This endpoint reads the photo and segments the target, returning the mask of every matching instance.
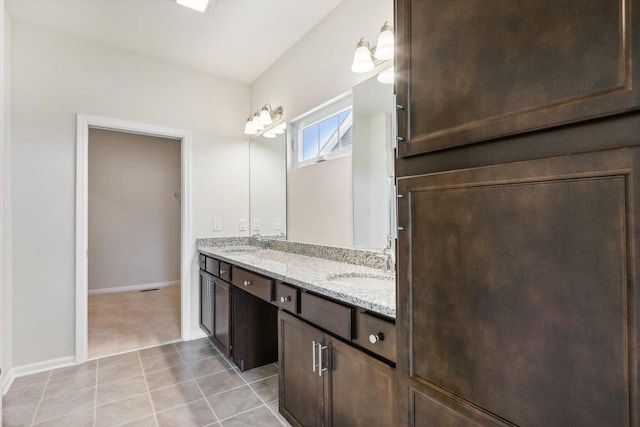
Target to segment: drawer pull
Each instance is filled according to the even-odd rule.
[[[247,286],[252,285],[252,281],[250,280],[246,280],[243,282],[244,286]]]
[[[227,271],[226,270],[222,270],[221,268],[220,272],[220,276],[221,275],[227,274]]]
[[[371,344],[374,344],[378,342],[378,341],[382,341],[384,340],[384,336],[383,333],[379,332],[378,334],[373,334],[369,335],[369,340]]]
[[[280,302],[283,303],[291,301],[291,297],[289,296],[284,297],[284,296],[280,298]]]

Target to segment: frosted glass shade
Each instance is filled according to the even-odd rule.
[[[358,43],[357,47],[355,51],[352,65],[351,70],[356,73],[364,73],[370,71],[374,68],[374,65],[369,48],[368,42],[363,38]]]
[[[253,127],[251,119],[247,119],[244,130],[244,133],[248,135],[254,135],[258,133],[258,131]]]
[[[378,74],[377,79],[380,83],[387,84],[393,84],[395,75],[394,74],[394,67],[391,67],[387,69]]]
[[[374,55],[376,59],[383,60],[392,60],[394,57],[394,47],[395,43],[394,34],[392,30],[391,26],[388,21],[381,29],[381,31],[378,37],[377,44]]]
[[[264,126],[268,126],[272,124],[273,122],[271,116],[270,110],[266,106],[261,109],[259,117],[260,121],[260,123]]]

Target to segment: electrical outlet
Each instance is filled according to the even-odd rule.
[[[213,227],[214,231],[221,231],[222,229],[222,223],[221,219],[217,218],[215,219],[214,220]]]
[[[243,218],[239,220],[239,231],[246,231],[247,229],[247,220]]]
[[[255,231],[259,231],[260,229],[260,219],[256,218],[254,220],[253,218],[252,230]]]
[[[278,218],[274,220],[274,229],[277,230],[281,230],[282,228],[282,223],[281,219]]]

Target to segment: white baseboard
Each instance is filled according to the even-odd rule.
[[[39,362],[27,365],[19,366],[15,367],[8,373],[3,382],[3,395],[7,393],[15,378],[23,376],[65,367],[76,365],[74,356],[68,356],[66,357]]]
[[[191,340],[194,340],[207,337],[206,333],[200,329],[199,328],[197,329],[192,331],[191,336]]]
[[[88,290],[88,294],[91,295],[122,292],[141,290],[159,288],[175,285],[178,285],[182,282],[178,281],[171,281],[165,282],[133,285],[127,286]]]
[[[4,374],[2,385],[2,396],[6,395],[14,381],[15,377],[13,370],[12,368],[11,370],[10,370]]]

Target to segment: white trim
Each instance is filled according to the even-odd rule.
[[[194,340],[207,337],[207,335],[205,332],[198,328],[198,329],[193,330],[191,336],[191,340]]]
[[[6,395],[14,381],[15,377],[13,370],[11,370],[7,373],[3,374],[4,378],[3,377],[2,390],[2,396]]]
[[[88,172],[88,131],[89,127],[123,132],[180,139],[181,143],[181,255],[181,338],[186,341],[191,340],[192,331],[191,318],[191,275],[192,259],[194,255],[191,233],[192,213],[191,198],[191,132],[187,130],[168,128],[159,126],[81,114],[77,114],[76,191],[76,329],[75,362],[79,364],[85,362],[88,356],[88,264],[87,256],[88,244],[88,196],[87,192]]]
[[[5,395],[9,390],[15,379],[24,376],[52,370],[75,365],[76,358],[73,356],[69,356],[61,358],[54,359],[35,363],[16,367],[11,370],[5,378],[3,385],[3,395]]]
[[[104,294],[124,292],[160,288],[166,287],[174,285],[180,285],[181,281],[171,281],[167,282],[163,282],[143,284],[131,285],[126,286],[105,288],[89,290],[87,294],[91,295]]]

